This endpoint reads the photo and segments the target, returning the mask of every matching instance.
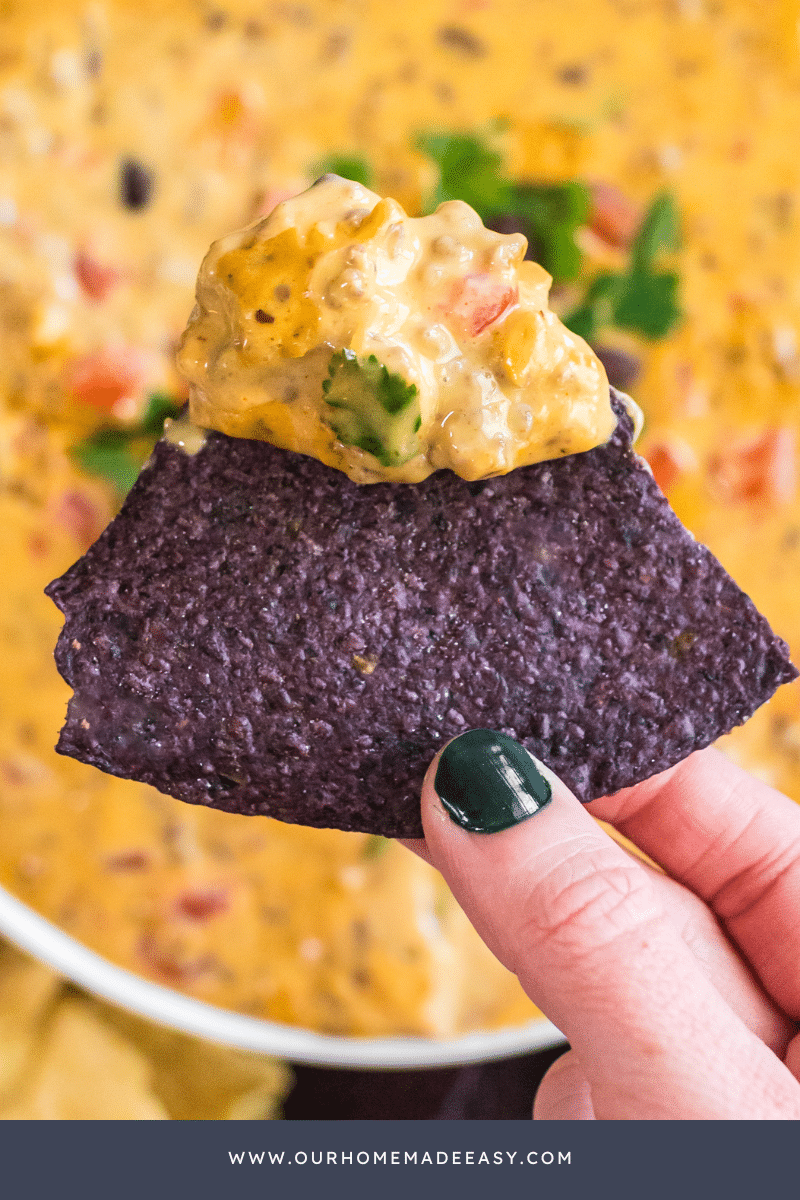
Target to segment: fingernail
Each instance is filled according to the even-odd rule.
[[[549,803],[552,795],[551,786],[538,769],[533,759],[523,747],[506,735],[489,730],[479,729],[462,734],[447,745],[441,754],[434,781],[434,789],[452,820],[461,827],[472,832],[489,833],[504,830],[534,815]]]

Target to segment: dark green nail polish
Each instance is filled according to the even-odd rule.
[[[552,794],[550,785],[537,768],[532,758],[524,748],[507,735],[479,728],[459,736],[446,746],[440,758],[433,786],[447,812],[456,824],[472,832],[489,833],[506,829],[532,816],[549,803]]]

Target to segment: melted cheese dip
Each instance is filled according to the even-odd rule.
[[[797,0],[553,0],[436,0],[402,7],[379,0],[59,0],[0,4],[0,555],[0,881],[20,898],[101,953],[152,979],[237,1010],[337,1032],[434,1034],[524,1020],[532,1011],[512,978],[486,954],[432,871],[399,848],[340,833],[302,829],[195,808],[54,755],[69,693],[52,663],[61,617],[41,592],[100,532],[117,503],[109,487],[76,471],[64,447],[109,418],[130,419],[154,388],[178,389],[173,350],[191,311],[198,266],[212,241],[263,216],[313,182],[330,153],[360,153],[376,167],[375,190],[417,215],[436,182],[414,139],[423,130],[481,130],[500,116],[509,177],[614,185],[639,215],[664,187],[674,194],[685,236],[676,260],[685,320],[672,336],[656,346],[616,334],[613,343],[642,362],[635,393],[648,418],[642,446],[683,521],[713,550],[800,657],[800,509],[794,468],[800,419],[800,156],[800,66]],[[800,798],[800,688],[793,683],[723,743],[726,750],[775,785]],[[625,255],[600,228],[579,233],[589,272],[618,268]],[[551,296],[554,311],[567,311],[575,296]]]
[[[604,368],[585,342],[568,331],[547,307],[551,277],[535,263],[524,261],[526,238],[487,231],[474,211],[460,200],[442,204],[433,215],[413,220],[398,203],[333,175],[295,199],[279,204],[272,215],[251,229],[225,237],[206,256],[198,279],[197,304],[182,342],[177,364],[190,383],[191,418],[200,426],[310,454],[361,483],[383,480],[417,482],[443,466],[470,480],[506,473],[516,467],[587,450],[607,440],[615,426]],[[369,356],[406,385],[399,411],[389,413],[369,392]],[[337,407],[332,408],[332,353],[346,349],[354,380],[343,382]],[[368,437],[374,453],[352,442]]]

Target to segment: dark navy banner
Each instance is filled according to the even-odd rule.
[[[0,1124],[0,1194],[10,1199],[75,1194],[82,1200],[180,1198],[225,1200],[229,1197],[366,1198],[441,1198],[443,1188],[457,1189],[458,1200],[526,1197],[581,1198],[613,1194],[616,1199],[647,1196],[648,1200],[724,1196],[728,1200],[797,1193],[800,1129],[793,1123],[590,1123],[358,1121],[290,1122],[76,1123],[12,1122]]]

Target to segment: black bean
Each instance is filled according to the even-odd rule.
[[[486,223],[487,228],[502,234],[511,234],[523,232],[522,228],[523,222],[522,218],[512,213],[500,213],[491,217]]]
[[[148,206],[153,196],[154,186],[152,173],[138,161],[134,159],[125,159],[121,164],[119,177],[120,197],[124,206],[132,210],[140,210]]]
[[[85,56],[85,67],[87,75],[92,78],[96,78],[102,73],[103,63],[103,56],[101,51],[96,48],[88,49]]]
[[[494,215],[486,221],[486,227],[501,234],[522,234],[527,238],[528,244],[525,259],[541,262],[544,254],[544,248],[529,222],[521,214],[507,213],[499,213]]]
[[[459,26],[444,26],[437,31],[437,39],[442,46],[461,53],[468,57],[478,58],[486,55],[486,46],[481,40],[468,30]]]
[[[592,346],[595,353],[605,368],[610,384],[620,390],[625,391],[635,383],[641,373],[642,363],[638,357],[615,347],[603,346]]]
[[[578,87],[587,83],[589,76],[588,69],[583,65],[579,63],[564,66],[557,72],[557,76],[560,82],[565,85]]]

